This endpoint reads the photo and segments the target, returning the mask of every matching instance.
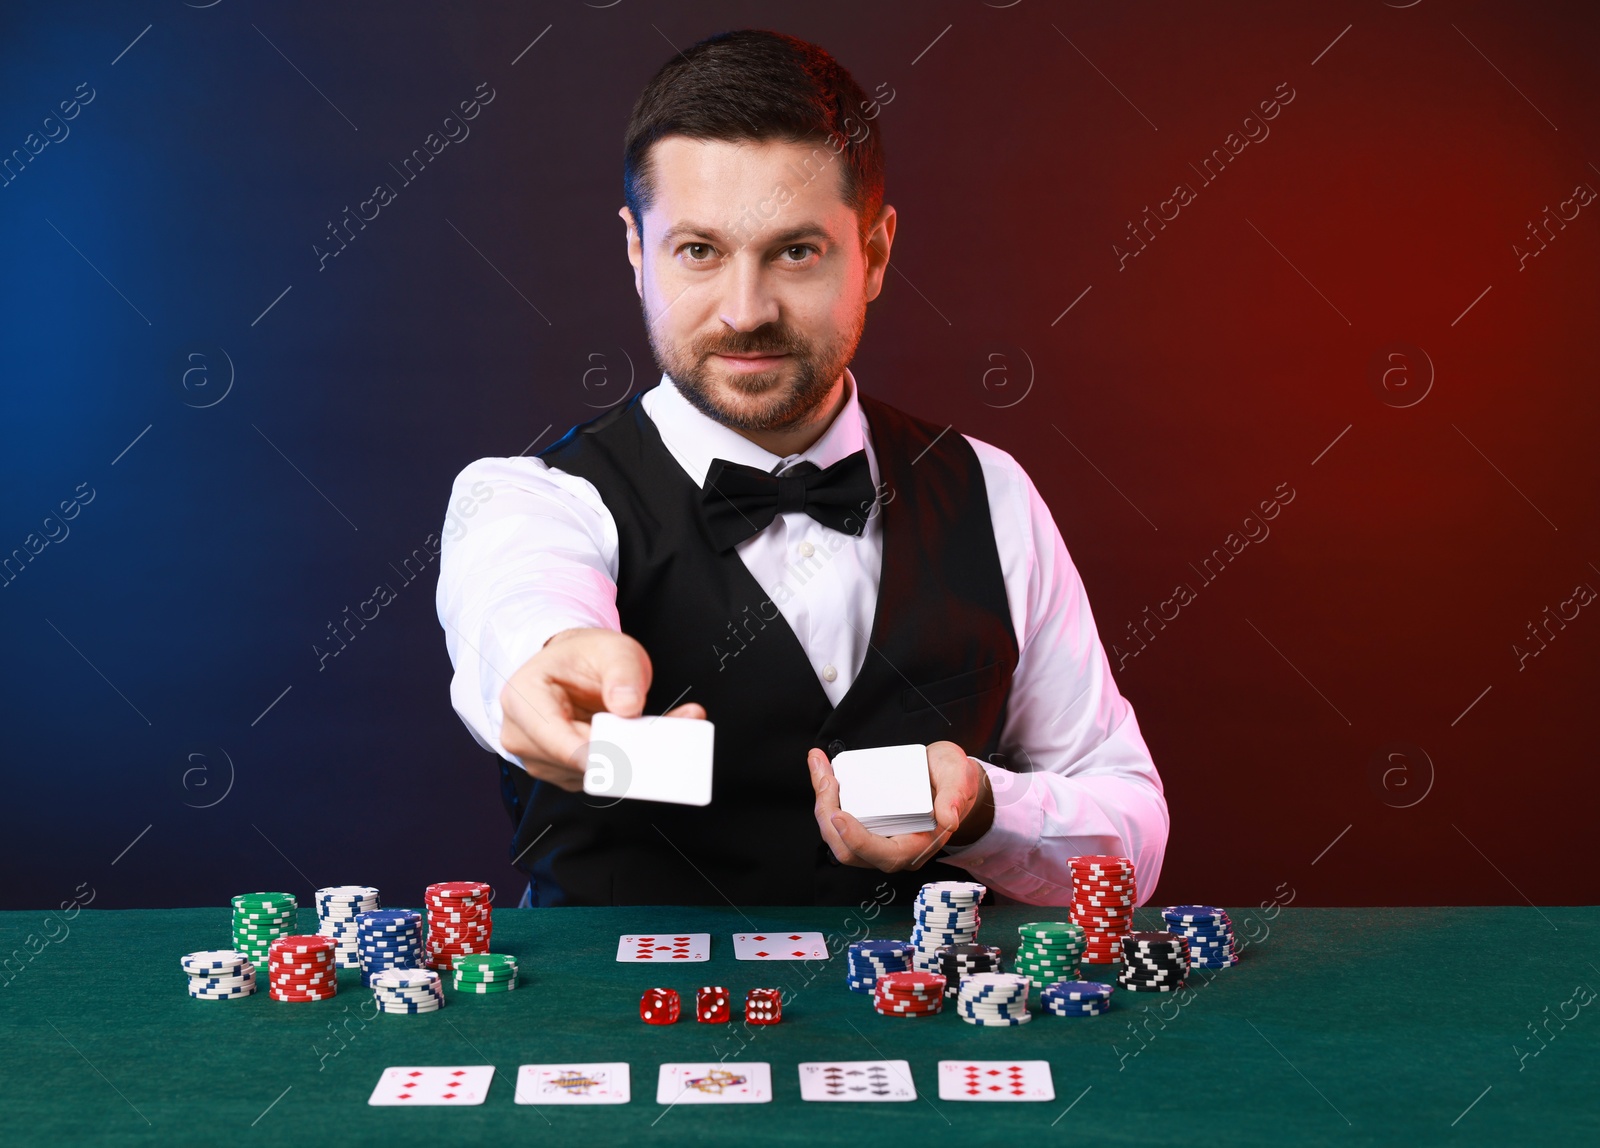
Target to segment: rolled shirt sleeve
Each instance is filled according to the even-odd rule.
[[[551,468],[538,458],[482,458],[463,469],[454,482],[444,528],[436,603],[454,673],[451,684],[452,706],[479,743],[513,763],[518,760],[499,743],[503,717],[499,696],[510,677],[556,633],[574,627],[621,629],[616,604],[617,536],[615,523],[591,482]]]
[[[1140,905],[1155,891],[1170,825],[1162,784],[1129,702],[1119,692],[1095,625],[1085,589],[1051,515],[1030,478],[1008,453],[971,439],[983,464],[1019,650],[1000,746],[1005,763],[978,761],[989,777],[996,804],[993,826],[974,843],[944,851],[946,857],[1007,898],[1034,904],[1066,905],[1071,899],[1070,857],[1087,854],[1123,855],[1133,859]]]

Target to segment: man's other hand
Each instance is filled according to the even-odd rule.
[[[944,741],[930,744],[927,749],[934,815],[939,828],[935,831],[884,837],[867,831],[856,818],[840,809],[838,785],[828,755],[818,747],[810,749],[807,760],[816,798],[814,813],[821,835],[841,863],[888,872],[919,869],[946,844],[967,845],[981,836],[993,822],[994,803],[986,772],[955,743]]]

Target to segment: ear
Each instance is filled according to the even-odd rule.
[[[626,224],[625,234],[628,259],[633,268],[636,292],[642,300],[642,237],[629,208],[625,203],[620,209],[618,214]]]
[[[897,217],[895,208],[885,203],[867,234],[867,244],[865,253],[866,265],[865,299],[869,302],[875,299],[881,292],[882,284],[887,268],[896,227]]]

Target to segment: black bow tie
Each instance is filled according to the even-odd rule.
[[[808,461],[798,463],[782,476],[720,458],[713,459],[701,494],[701,509],[717,551],[726,551],[767,527],[778,513],[802,510],[821,524],[844,533],[860,536],[876,497],[865,452],[860,449],[823,469]]]

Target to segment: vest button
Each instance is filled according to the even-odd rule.
[[[827,752],[830,759],[847,749],[845,743],[839,739],[832,739],[827,746]]]

